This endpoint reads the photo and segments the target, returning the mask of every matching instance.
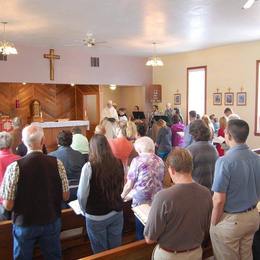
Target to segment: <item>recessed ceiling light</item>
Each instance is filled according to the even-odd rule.
[[[114,84],[110,84],[110,89],[112,90],[116,90],[117,86]]]

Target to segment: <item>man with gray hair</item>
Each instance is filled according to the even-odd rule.
[[[13,210],[12,216],[14,245],[13,254],[13,259],[32,259],[35,242],[39,242],[42,253],[45,259],[61,259],[60,234],[61,223],[60,220],[62,199],[66,201],[69,197],[67,176],[63,164],[54,157],[43,154],[41,150],[44,138],[43,129],[37,126],[29,125],[22,130],[22,139],[28,150],[27,155],[21,159],[9,165],[6,171],[3,182],[0,189],[0,196],[3,200],[3,205],[8,211]]]
[[[118,113],[117,112],[113,105],[112,99],[111,101],[110,99],[107,103],[106,107],[103,109],[102,113],[101,120],[105,118],[113,118],[117,121],[119,121]]]
[[[12,138],[10,134],[6,132],[0,132],[0,186],[4,177],[5,172],[8,165],[17,160],[20,159],[20,156],[13,154],[11,151]],[[3,206],[2,204],[2,200],[0,197],[0,221],[10,219],[10,212],[6,211]]]
[[[172,120],[174,113],[174,111],[171,106],[171,103],[167,103],[166,105],[166,109],[164,113],[165,117],[166,115],[168,119],[167,124],[169,127],[172,125]]]

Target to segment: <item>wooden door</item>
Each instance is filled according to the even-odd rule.
[[[76,119],[81,120],[85,119],[90,121],[90,128],[86,133],[87,138],[89,139],[93,135],[96,125],[99,124],[100,116],[100,103],[99,86],[93,85],[85,86],[87,85],[83,86],[76,86],[76,96],[75,94],[76,100]]]

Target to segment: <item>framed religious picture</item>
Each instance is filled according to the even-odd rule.
[[[247,99],[247,93],[245,92],[237,92],[237,106],[245,106],[247,102],[246,97]]]
[[[181,105],[181,94],[174,94],[174,105]]]
[[[222,105],[222,93],[213,93],[213,105]]]
[[[233,105],[234,103],[234,93],[230,92],[226,93],[225,92],[224,99],[224,103],[226,106],[229,105]]]
[[[152,84],[154,85],[150,85],[148,89],[149,93],[150,101],[152,103],[158,103],[162,102],[162,86],[158,84]]]

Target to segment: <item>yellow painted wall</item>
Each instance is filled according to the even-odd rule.
[[[115,90],[114,91],[110,90],[108,86],[104,85],[100,87],[100,104],[101,108],[100,112],[105,107],[108,100],[112,100],[114,103],[119,104],[120,100],[120,91],[119,93],[118,88]]]
[[[225,106],[213,106],[213,93],[217,92],[217,87],[223,94],[223,103],[224,101],[224,92],[228,92],[229,87],[235,94],[235,104],[231,108],[250,124],[250,134],[248,142],[251,148],[260,147],[260,137],[254,136],[255,103],[256,87],[256,60],[260,60],[260,41],[230,45],[198,51],[184,53],[162,57],[164,63],[164,67],[155,67],[153,73],[153,84],[162,84],[162,104],[159,104],[162,109],[168,101],[173,103],[173,96],[178,89],[182,96],[182,103],[180,107],[184,116],[186,116],[186,103],[187,81],[187,67],[193,67],[207,65],[207,114],[215,113],[218,117],[222,116]],[[247,93],[247,106],[236,106],[236,93],[241,91],[241,86]]]
[[[108,100],[112,100],[113,102],[117,104],[117,108],[118,108],[122,107],[127,109],[127,115],[132,115],[132,113],[134,105],[139,105],[140,109],[144,111],[145,111],[145,87],[139,86],[118,86],[116,90],[110,90],[109,86],[105,85],[104,85],[100,87],[101,101],[101,112]]]
[[[126,108],[127,110],[127,114],[129,115],[131,114],[133,110],[135,105],[137,105],[139,106],[141,111],[145,111],[145,87],[139,87],[125,86],[120,88],[120,98],[121,102],[120,104],[121,106]]]

